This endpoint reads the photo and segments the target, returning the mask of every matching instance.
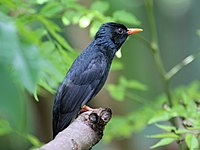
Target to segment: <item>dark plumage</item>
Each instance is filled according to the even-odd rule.
[[[108,73],[113,59],[117,51],[125,41],[129,34],[134,34],[134,33],[142,31],[141,29],[127,29],[123,24],[111,23],[106,23],[101,26],[99,30],[96,34],[94,39],[88,47],[82,51],[80,55],[76,59],[72,65],[63,81],[58,90],[55,100],[53,108],[53,138],[61,131],[66,128],[77,115],[83,105],[84,105],[94,97],[100,90],[103,86],[107,78]]]

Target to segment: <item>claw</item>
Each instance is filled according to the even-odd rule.
[[[80,111],[80,113],[82,113],[88,111],[92,111],[93,109],[91,107],[84,105]]]

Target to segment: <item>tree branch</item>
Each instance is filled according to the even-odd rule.
[[[100,141],[103,135],[103,131],[105,126],[109,121],[111,118],[112,114],[111,109],[107,108],[98,108],[100,109],[95,109],[92,111],[87,111],[79,115],[77,119],[76,119],[64,130],[57,135],[53,140],[39,148],[36,150],[56,150],[54,149],[63,150],[88,150],[90,149],[96,144]]]

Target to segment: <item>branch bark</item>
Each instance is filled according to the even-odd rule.
[[[95,109],[91,111],[87,111],[81,114],[64,130],[57,135],[53,140],[39,148],[36,150],[56,150],[54,149],[61,150],[88,150],[90,149],[102,139],[104,127],[108,123],[111,118],[112,114],[111,109],[107,108],[98,108],[100,109]]]

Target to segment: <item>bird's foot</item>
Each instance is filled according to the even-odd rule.
[[[80,111],[80,113],[82,113],[88,111],[93,111],[93,109],[91,107],[84,105]]]

